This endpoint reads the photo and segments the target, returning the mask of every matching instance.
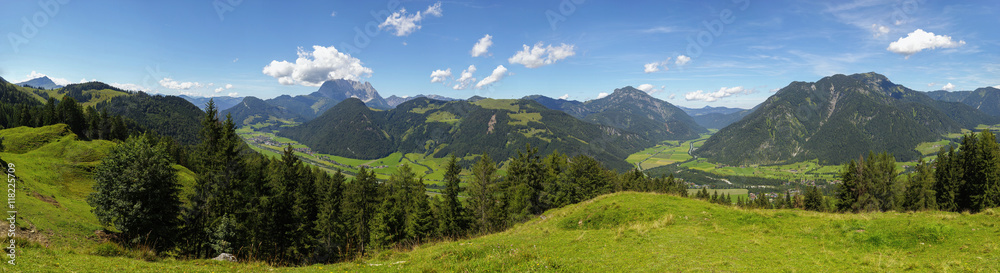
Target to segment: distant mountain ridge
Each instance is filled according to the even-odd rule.
[[[310,120],[318,116],[342,101],[351,98],[356,98],[362,101],[366,106],[378,109],[388,109],[392,108],[369,82],[362,83],[357,81],[340,79],[324,82],[317,91],[306,95],[293,96],[285,95],[266,100],[265,101],[269,104],[283,108],[301,117],[305,120]]]
[[[49,78],[46,76],[41,77],[25,81],[20,83],[16,83],[16,85],[24,87],[31,87],[45,89],[56,89],[64,87],[55,83]]]
[[[394,108],[403,103],[417,98],[425,97],[431,99],[443,101],[454,101],[459,99],[450,98],[445,96],[435,95],[425,95],[421,94],[414,96],[400,97],[393,95],[385,99],[388,105]]]
[[[964,104],[934,100],[925,94],[893,83],[884,76],[876,73],[847,75],[840,74],[823,78],[816,82],[793,82],[769,98],[743,119],[724,128],[707,140],[703,146],[695,151],[696,155],[727,164],[772,164],[817,159],[824,164],[839,164],[870,151],[888,151],[901,160],[914,160],[920,154],[913,149],[921,142],[937,140],[942,134],[958,132],[964,128],[970,128],[982,123],[994,125],[997,119]]]
[[[993,87],[985,87],[983,88],[979,88],[973,91],[957,91],[951,92],[942,90],[929,92],[926,94],[934,99],[939,100],[953,102],[960,102],[970,106],[993,116],[1000,116],[1000,89]]]
[[[721,107],[705,106],[701,108],[690,108],[679,106],[677,106],[681,109],[685,111],[684,112],[693,117],[709,114],[730,114],[740,112],[748,109]]]
[[[190,102],[195,105],[204,110],[209,100],[213,100],[215,104],[217,109],[224,110],[232,107],[243,101],[244,97],[232,97],[228,96],[210,97],[201,97],[182,95],[177,96]]]
[[[708,131],[681,109],[667,102],[655,98],[643,91],[628,86],[623,88],[616,89],[612,94],[602,98],[584,102],[556,99],[538,95],[524,97],[533,100],[550,109],[562,111],[580,119],[594,123],[613,127],[640,134],[656,142],[667,140],[683,140],[697,138],[700,134]]]
[[[302,117],[283,107],[272,105],[261,99],[251,96],[247,96],[240,102],[230,108],[219,111],[219,115],[223,117],[227,115],[231,115],[232,119],[239,127],[252,125],[260,123],[271,124],[273,130],[279,128],[283,125],[291,123],[304,122]]]

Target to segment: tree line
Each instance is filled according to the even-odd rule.
[[[941,150],[932,164],[920,159],[914,171],[901,180],[897,174],[894,157],[886,153],[875,154],[871,152],[867,158],[861,158],[845,164],[841,173],[842,182],[837,192],[837,210],[846,212],[942,210],[959,212],[964,211],[977,212],[1000,205],[1000,147],[994,134],[988,130],[984,130],[980,133],[970,133],[963,136],[961,142],[961,149],[956,149],[953,145]]]
[[[600,195],[617,191],[643,191],[686,195],[687,186],[673,177],[651,178],[637,170],[619,174],[587,156],[568,157],[557,152],[543,157],[529,145],[508,162],[506,175],[502,175],[489,155],[481,155],[469,169],[463,169],[455,156],[450,157],[445,167],[445,185],[441,194],[428,194],[423,180],[404,163],[385,181],[377,180],[373,171],[362,167],[355,177],[349,178],[339,171],[332,174],[302,162],[288,146],[280,158],[268,158],[249,149],[235,132],[236,126],[229,115],[220,121],[214,103],[210,101],[201,125],[200,142],[191,152],[188,164],[197,176],[192,194],[181,197],[176,177],[164,174],[172,171],[167,145],[143,135],[129,137],[109,153],[96,170],[95,191],[88,200],[102,224],[118,232],[124,245],[147,246],[159,251],[190,258],[207,258],[223,253],[232,253],[242,258],[286,265],[339,262],[384,249],[406,247],[443,238],[460,238],[500,231],[527,220],[549,209],[577,203]]]

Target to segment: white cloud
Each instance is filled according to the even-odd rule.
[[[676,95],[677,94],[671,94],[669,97],[670,101],[671,100],[675,99]]]
[[[936,83],[932,82],[933,83],[928,83],[927,85],[928,87],[932,87],[936,85]]]
[[[373,72],[370,68],[364,67],[361,61],[345,53],[341,53],[334,47],[313,46],[313,52],[307,52],[300,47],[297,53],[298,57],[294,63],[286,61],[273,61],[263,68],[263,73],[278,79],[279,83],[286,85],[300,84],[306,86],[320,86],[324,81],[342,79],[360,81],[362,77],[370,77]]]
[[[1000,89],[1000,85],[995,85],[997,86],[993,86],[993,88]]]
[[[948,83],[942,87],[942,89],[947,91],[951,91],[955,89],[955,87],[952,83]]]
[[[780,90],[780,88],[776,88],[769,90],[770,93],[774,93]]]
[[[444,84],[445,79],[448,78],[452,77],[452,73],[449,67],[447,70],[438,70],[432,71],[431,76],[430,74],[431,80],[431,82],[434,83],[440,82],[440,83]]]
[[[421,28],[420,22],[425,18],[425,15],[431,15],[437,17],[442,17],[441,1],[429,6],[423,13],[419,11],[411,15],[407,14],[406,8],[404,8],[397,12],[392,13],[384,22],[379,25],[380,29],[384,28],[395,29],[394,35],[399,36],[407,36],[413,32]]]
[[[567,99],[570,97],[568,93],[566,94],[565,94],[562,96],[558,97],[558,99],[566,100]]]
[[[575,46],[573,45],[562,44],[554,47],[551,45],[543,46],[543,43],[540,42],[531,47],[527,45],[523,45],[523,50],[518,52],[513,56],[508,59],[509,63],[514,64],[521,64],[528,68],[535,68],[552,64],[558,61],[569,57],[575,55]]]
[[[138,84],[124,83],[110,83],[109,85],[123,90],[136,91],[150,92],[151,90],[143,86],[137,85]]]
[[[691,58],[687,56],[683,55],[679,55],[677,58],[675,63],[679,66],[681,66],[686,65],[689,61],[690,63]]]
[[[505,77],[508,71],[503,65],[499,65],[498,67],[494,69],[490,76],[486,77],[481,81],[476,84],[476,89],[481,89],[499,81]]]
[[[470,53],[473,57],[478,57],[482,55],[487,53],[489,48],[493,44],[491,35],[487,34],[482,38],[478,40],[478,41],[473,47]]]
[[[457,81],[456,85],[453,86],[453,89],[458,90],[462,90],[467,88],[471,83],[476,81],[476,78],[473,77],[473,73],[475,73],[477,69],[474,65],[470,65],[467,69],[462,72],[459,79]]]
[[[659,71],[659,63],[655,62],[653,63],[648,63],[644,65],[644,72],[647,73],[651,73]]]
[[[232,88],[234,86],[231,84],[227,84],[223,86],[215,89],[214,92],[216,93],[220,93],[224,91]]]
[[[888,34],[890,30],[888,27],[882,25],[876,24],[872,24],[872,28],[873,36],[877,38],[878,37]]]
[[[602,92],[598,94],[597,99],[600,99],[605,97],[609,95],[609,94],[610,93]]]
[[[659,27],[655,27],[643,30],[640,32],[647,33],[670,33],[675,32],[678,30],[676,29],[671,27],[667,27],[661,26]]]
[[[236,97],[238,94],[238,92],[232,92],[227,95],[230,97]]]
[[[179,82],[174,80],[170,78],[164,78],[159,81],[160,85],[164,87],[169,89],[180,90],[187,90],[193,88],[197,88],[202,87],[202,84],[195,82]]]
[[[336,11],[332,11],[330,15],[332,17],[336,17],[337,14]]]
[[[689,101],[702,100],[700,101],[713,102],[719,99],[731,96],[742,93],[750,94],[754,89],[746,89],[742,86],[732,87],[733,88],[721,87],[718,91],[712,92],[705,92],[701,90],[696,90],[698,91],[687,93],[684,98]]]
[[[636,89],[643,91],[651,95],[654,94],[659,93],[663,91],[664,85],[659,88],[655,86],[650,84],[640,84]]]
[[[925,49],[948,48],[954,48],[959,47],[965,44],[965,41],[961,40],[957,42],[953,41],[952,37],[944,35],[936,35],[930,32],[926,32],[921,29],[917,29],[917,30],[908,34],[907,37],[901,38],[894,42],[890,43],[887,49],[892,52],[903,55],[907,58],[912,55]]]
[[[239,58],[235,58],[232,62],[235,63],[239,61]]]

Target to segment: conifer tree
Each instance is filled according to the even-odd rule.
[[[461,168],[458,164],[457,159],[453,154],[448,158],[448,162],[445,166],[445,173],[444,177],[445,183],[445,189],[439,222],[439,229],[442,236],[449,237],[455,237],[463,235],[466,229],[465,211],[458,197],[461,191],[460,186],[460,176]]]

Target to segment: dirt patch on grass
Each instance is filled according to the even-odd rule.
[[[58,201],[56,201],[54,197],[48,196],[44,196],[38,193],[39,192],[35,192],[31,194],[33,195],[32,196],[44,202],[51,204],[56,207],[58,208],[62,208]]]

